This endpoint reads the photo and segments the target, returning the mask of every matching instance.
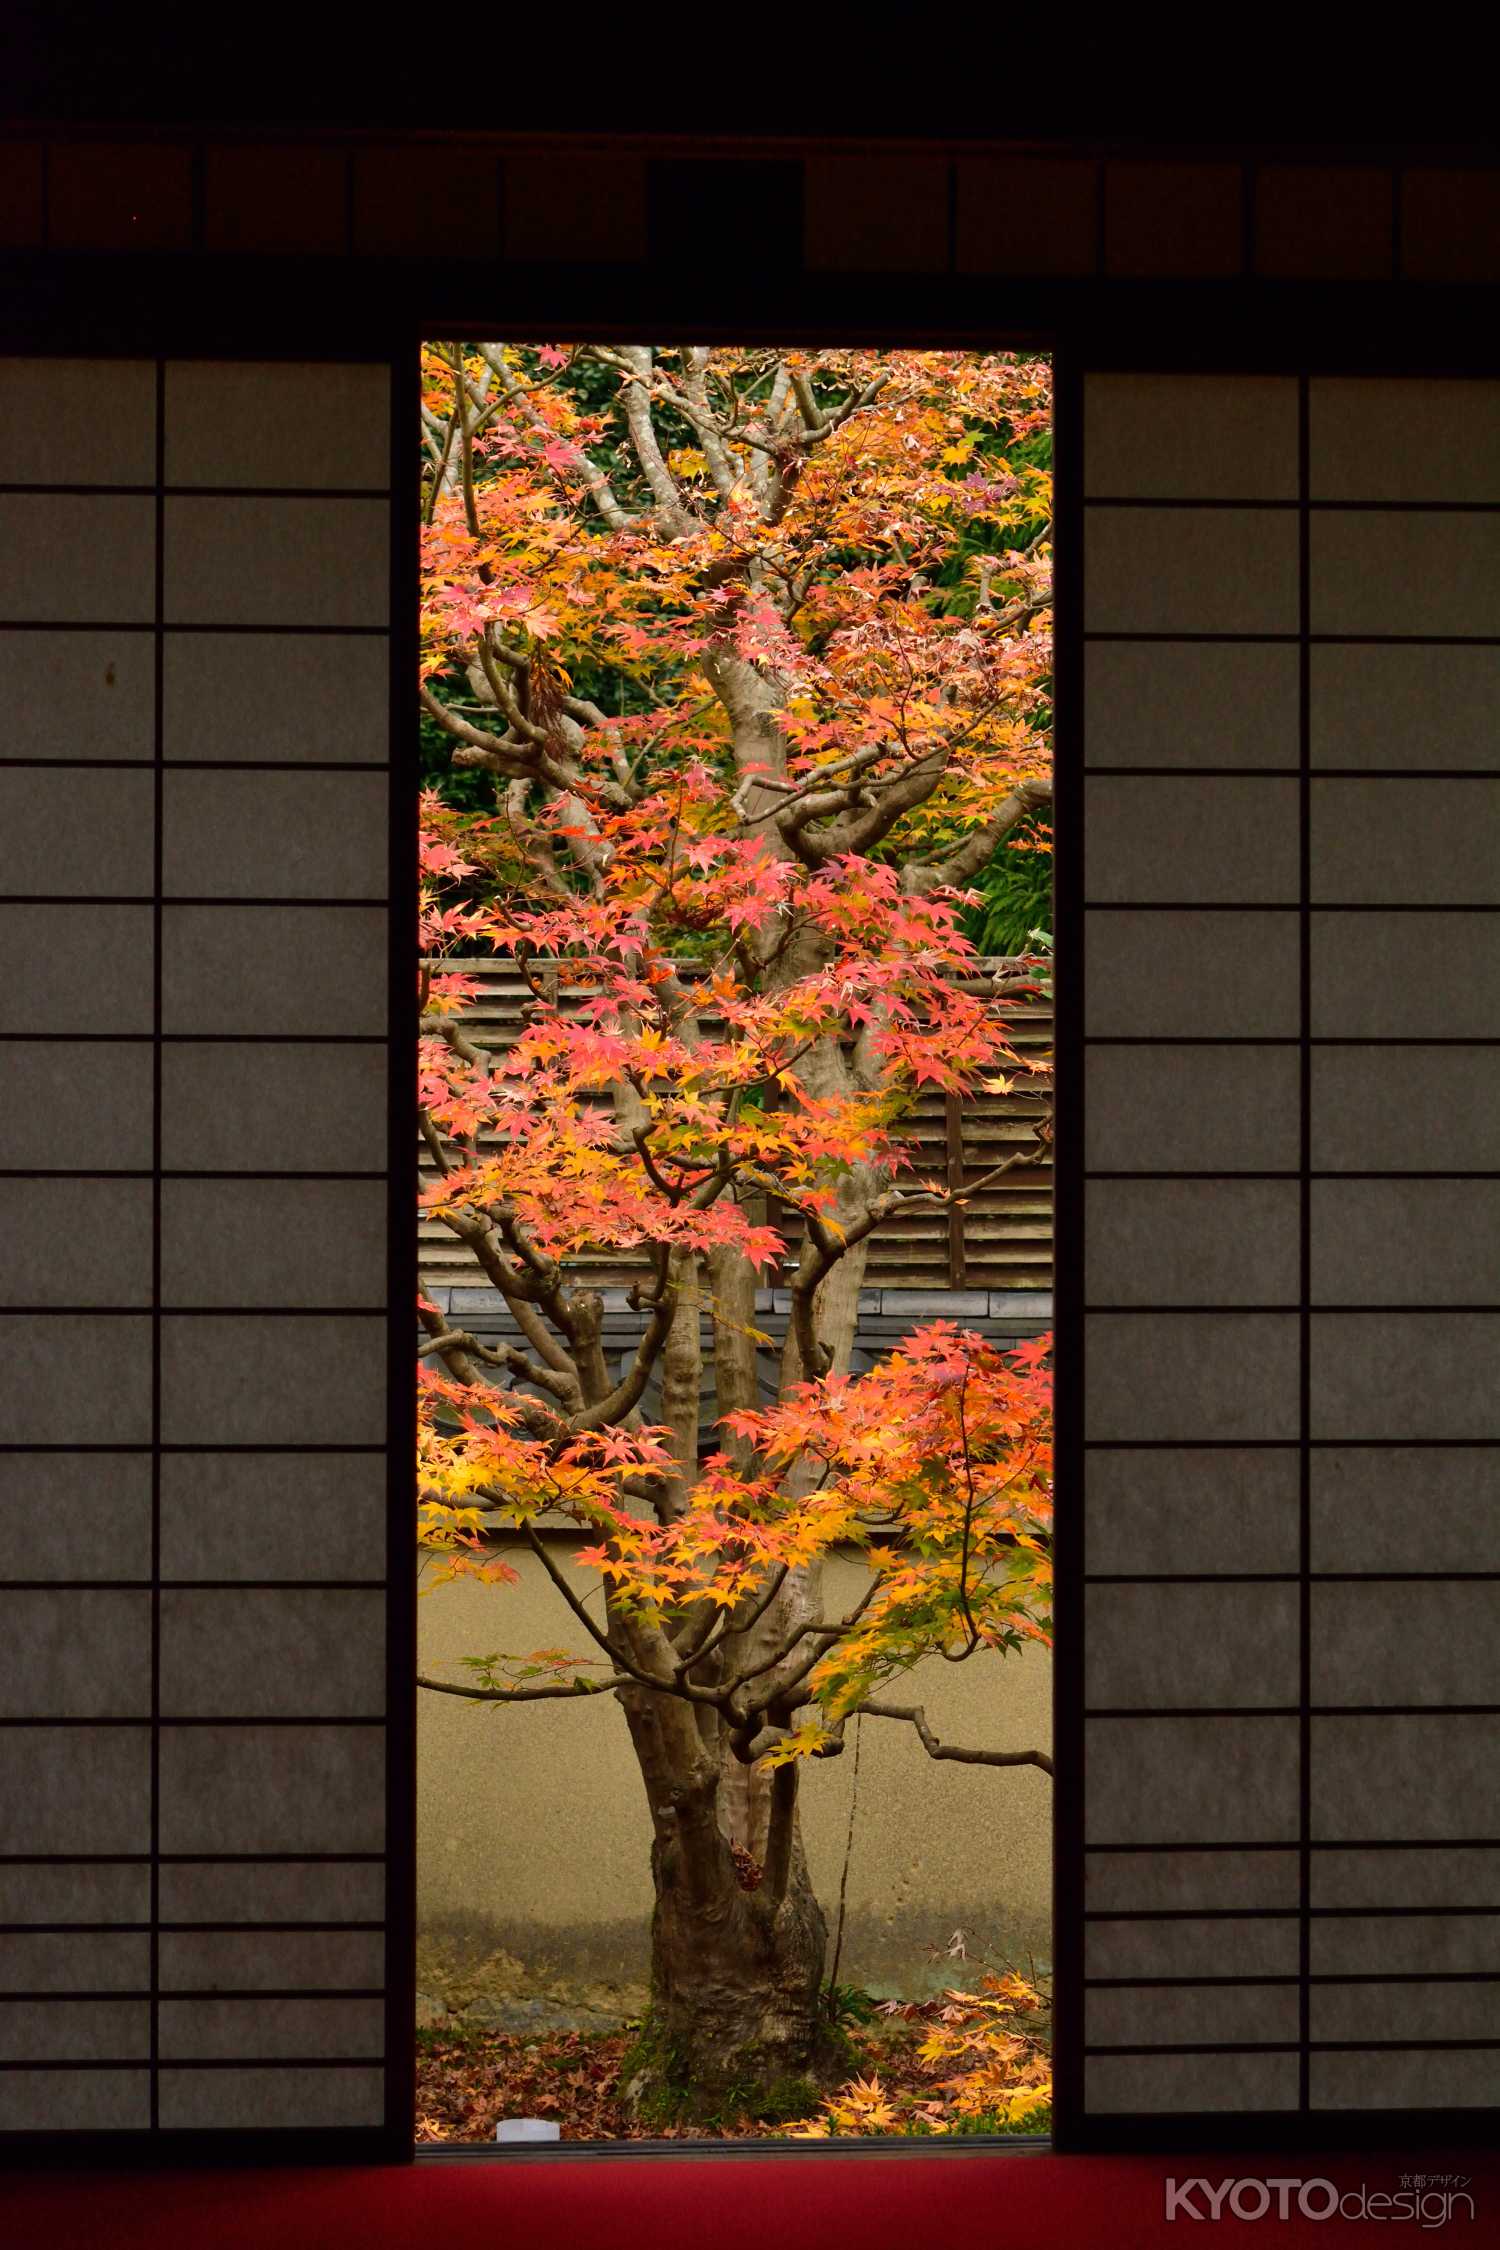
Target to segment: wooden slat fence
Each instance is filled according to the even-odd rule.
[[[964,1100],[925,1089],[917,1101],[913,1125],[916,1173],[956,1189],[976,1181],[1016,1150],[1035,1148],[1036,1161],[1024,1163],[962,1207],[929,1206],[893,1215],[872,1239],[866,1288],[1001,1290],[1050,1288],[1052,1276],[1053,1184],[1050,1148],[1037,1144],[1036,1127],[1050,1105],[1051,1006],[1013,1004],[1006,1012],[1012,1046],[1020,1056],[1045,1066],[1035,1075],[1020,1076],[1010,1095],[985,1094]],[[484,987],[465,1019],[476,1044],[501,1049],[518,1035],[531,994],[512,962],[501,956],[444,961],[445,969],[461,968]],[[422,1277],[426,1287],[477,1286],[483,1279],[468,1253],[439,1222],[423,1220],[418,1228]],[[602,1257],[588,1279],[619,1287],[635,1269],[628,1259]],[[425,1146],[421,1155],[424,1183],[433,1175]],[[993,972],[979,962],[974,984]]]

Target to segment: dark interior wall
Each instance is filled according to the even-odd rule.
[[[7,323],[18,340],[72,339],[86,326],[94,349],[266,349],[271,326],[300,351],[373,349],[430,330],[690,324],[701,334],[838,332],[899,340],[996,336],[1083,348],[1092,364],[1352,364],[1439,366],[1479,350],[1500,258],[1500,151],[1479,146],[1146,141],[1139,137],[1013,142],[865,137],[425,132],[378,127],[47,125],[13,117],[0,128],[0,251],[7,257]]]
[[[20,121],[0,136],[0,236],[6,261],[0,347],[6,354],[355,363],[390,374],[398,428],[421,333],[621,327],[1032,343],[1057,351],[1067,409],[1060,439],[1060,883],[1065,909],[1082,911],[1083,766],[1097,703],[1085,700],[1082,660],[1095,516],[1084,512],[1084,379],[1118,369],[1271,374],[1292,390],[1319,375],[1484,373],[1500,251],[1500,171],[1484,149],[1147,144],[1138,139],[1015,144],[913,138],[780,141],[432,134],[353,129],[38,124]],[[1129,2124],[1133,2102],[1093,2102],[1083,2075],[1083,1803],[1066,1770],[1084,1740],[1083,1547],[1066,1527],[1068,1490],[1081,1491],[1084,1272],[1083,1021],[1063,1007],[1061,1151],[1074,1188],[1058,1243],[1064,1455],[1059,1954],[1074,1960],[1061,2000],[1060,2130],[1077,2146]],[[385,2119],[358,2145],[396,2156],[406,2143],[404,2027],[409,2011],[410,1585],[393,1577],[387,1617],[392,1750],[369,1784],[369,1818],[390,1823],[395,1875],[389,1910]],[[393,1266],[382,1295],[395,1331],[407,1308],[404,1182],[391,1187]],[[399,878],[409,791],[394,700],[390,866]],[[1238,2106],[1243,2130],[1286,2130],[1281,2094],[1252,2088]],[[393,1554],[404,1551],[404,1430],[391,1434]],[[1180,2129],[1200,2108],[1187,2084],[1133,2134]],[[391,578],[392,679],[403,678],[406,582]],[[157,1543],[143,1589],[157,1619],[168,1589]],[[1231,545],[1220,558],[1231,580],[1247,575],[1251,553]],[[398,495],[389,520],[394,553],[412,528]],[[152,463],[147,506],[168,506],[167,478]],[[1451,2097],[1458,2124],[1479,2117],[1470,2070],[1471,2094]],[[1128,480],[1095,498],[1161,499]],[[141,897],[160,913],[167,897],[158,869]],[[159,1969],[162,1914],[153,1908],[148,1934]],[[1216,487],[1201,482],[1176,499],[1213,500]],[[1309,1697],[1299,1689],[1295,1727],[1309,1724]],[[1500,1829],[1488,1800],[1478,1840]],[[1484,1703],[1459,1680],[1449,1701]],[[1171,1761],[1162,1759],[1154,1785],[1171,1790]],[[1299,1549],[1298,1604],[1311,1583]],[[35,2148],[29,2117],[14,2147]]]
[[[1363,144],[1344,154],[1308,144],[1152,143],[1136,137],[1002,142],[871,133],[782,135],[428,131],[367,126],[141,125],[128,120],[60,128],[14,118],[3,129],[5,248],[59,254],[142,252],[321,258],[419,257],[430,275],[448,260],[657,267],[680,288],[690,278],[669,268],[691,244],[710,250],[718,281],[745,267],[773,278],[782,291],[800,273],[980,276],[1019,281],[1490,283],[1500,260],[1500,173],[1484,148]]]

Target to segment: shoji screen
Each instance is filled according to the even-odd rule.
[[[1106,2134],[1131,2117],[1301,2112],[1326,2139],[1330,2113],[1470,2109],[1500,2102],[1500,674],[1500,382],[1090,376],[1082,405],[1084,1242],[1083,1267],[1083,2114]]]
[[[390,1382],[390,977],[390,373],[388,367],[12,360],[0,364],[0,1035],[0,1527],[0,2128],[9,2133],[380,2128],[386,2119],[387,1869],[387,1789],[406,1752],[387,1748],[387,1464],[403,1422]]]

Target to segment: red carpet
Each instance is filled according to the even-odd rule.
[[[801,2155],[790,2158],[611,2158],[435,2163],[378,2171],[329,2170],[68,2177],[34,2175],[0,2181],[0,2242],[6,2250],[398,2250],[729,2250],[989,2250],[989,2246],[1117,2250],[1198,2239],[1191,2210],[1166,2223],[1163,2181],[1331,2180],[1342,2192],[1397,2195],[1413,2173],[1464,2179],[1475,2208],[1472,2219],[1461,2197],[1443,2224],[1378,2207],[1365,2216],[1300,2216],[1295,2186],[1286,2191],[1291,2216],[1279,2219],[1275,2189],[1265,2216],[1255,2219],[1260,2192],[1246,2184],[1239,2218],[1226,2207],[1215,2227],[1197,2190],[1198,2222],[1221,2250],[1247,2239],[1254,2250],[1332,2250],[1372,2241],[1371,2226],[1396,2224],[1398,2242],[1438,2236],[1447,2244],[1500,2240],[1500,2154],[1401,2149],[1334,2159],[1061,2157],[1048,2154]]]

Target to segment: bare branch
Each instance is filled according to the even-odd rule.
[[[740,475],[724,441],[724,437],[714,419],[706,392],[706,372],[710,356],[708,346],[688,347],[683,354],[683,389],[691,411],[686,414],[700,436],[710,476],[721,498],[730,498],[740,480]]]
[[[418,1308],[419,1321],[428,1332],[429,1338],[443,1338],[439,1351],[455,1382],[467,1384],[477,1383],[481,1379],[477,1368],[464,1350],[458,1338],[448,1338],[446,1318],[434,1307],[419,1301]]]
[[[452,1351],[461,1351],[489,1366],[505,1370],[520,1379],[534,1383],[565,1404],[576,1401],[577,1387],[571,1376],[545,1366],[514,1346],[506,1344],[488,1345],[467,1331],[446,1329],[442,1334],[432,1335],[419,1349],[419,1358],[436,1352],[446,1356]]]
[[[419,1130],[440,1174],[447,1177],[452,1168],[442,1144],[442,1140],[426,1108],[419,1107]]]
[[[858,1707],[859,1715],[898,1720],[912,1725],[929,1756],[936,1760],[999,1767],[1034,1766],[1050,1776],[1054,1770],[1051,1758],[1039,1750],[1003,1751],[960,1747],[940,1742],[927,1721],[923,1705],[902,1706],[867,1701]]]
[[[697,1687],[683,1678],[665,1678],[637,1665],[619,1649],[595,1622],[548,1552],[531,1524],[523,1520],[519,1527],[555,1587],[584,1629],[616,1666],[622,1666],[632,1684],[685,1700],[721,1707],[726,1699],[721,1691]]]
[[[802,830],[800,856],[811,855],[813,862],[870,851],[887,835],[903,814],[929,799],[945,776],[952,746],[945,744],[906,765],[898,774],[869,780],[841,792],[842,804],[819,805],[815,798],[788,816],[779,816],[778,824],[791,842],[793,829]],[[809,822],[826,810],[842,816],[820,833],[811,832]]]
[[[604,1398],[584,1409],[575,1419],[575,1427],[582,1430],[621,1420],[638,1404],[653,1368],[671,1330],[676,1301],[675,1294],[668,1290],[654,1300],[650,1318],[638,1344],[631,1367],[622,1381]]]
[[[1051,778],[1038,776],[1019,781],[988,822],[974,831],[946,860],[911,867],[903,882],[913,892],[928,892],[942,886],[964,888],[985,866],[1006,835],[1029,813],[1052,802],[1053,790]]]
[[[791,1287],[791,1320],[804,1378],[811,1379],[826,1373],[833,1360],[830,1350],[817,1339],[813,1308],[817,1288],[843,1256],[872,1233],[895,1206],[897,1192],[889,1190],[875,1198],[857,1218],[836,1227],[820,1219],[811,1211],[806,1213],[807,1235]]]
[[[512,1689],[493,1689],[442,1682],[421,1674],[417,1674],[417,1686],[429,1691],[473,1701],[507,1704],[551,1700],[578,1700],[596,1696],[633,1683],[631,1675],[620,1673],[609,1678],[592,1680],[580,1676],[572,1681],[519,1686]]]
[[[536,774],[538,764],[535,747],[512,736],[499,736],[488,730],[478,728],[444,703],[424,684],[419,687],[419,697],[425,710],[452,736],[469,751],[479,754],[464,761],[471,764],[482,763],[510,777],[526,777]]]
[[[620,347],[615,363],[622,370],[622,402],[631,443],[665,527],[679,535],[695,527],[697,519],[664,461],[650,409],[652,349],[649,345]]]
[[[827,1652],[828,1647],[851,1632],[880,1589],[880,1581],[874,1577],[863,1594],[845,1618],[830,1623],[819,1621],[808,1622],[795,1630],[773,1656],[737,1675],[728,1685],[735,1698],[749,1681],[775,1671],[801,1642],[810,1638],[820,1643],[784,1675],[776,1678],[755,1698],[735,1702],[746,1723],[762,1711],[789,1700],[793,1691],[808,1677]]]
[[[519,382],[505,360],[503,344],[488,343],[479,345],[480,352],[495,375],[507,400],[535,434],[549,439],[555,434],[544,418],[530,402],[524,385]],[[609,530],[618,532],[630,528],[638,519],[621,504],[605,474],[579,448],[576,466],[578,474]]]

